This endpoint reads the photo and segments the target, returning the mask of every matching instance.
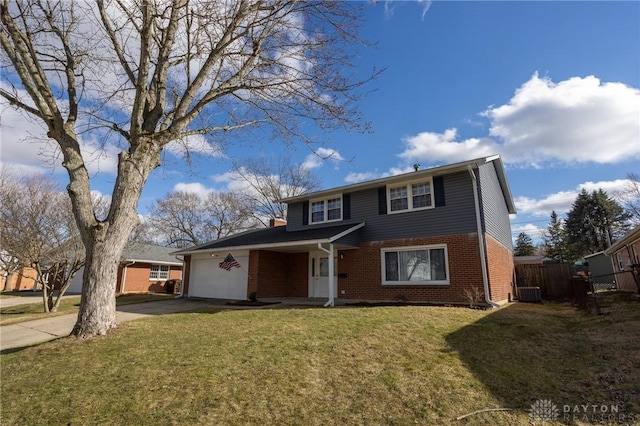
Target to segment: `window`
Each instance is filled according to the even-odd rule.
[[[326,199],[311,201],[310,218],[310,223],[317,223],[333,221],[342,220],[342,197],[335,197]]]
[[[620,271],[624,270],[624,265],[622,257],[622,255],[620,252],[618,253],[617,254],[618,268]]]
[[[445,245],[433,246],[409,247],[399,249],[382,249],[382,271],[383,285],[449,285],[448,273],[447,254]]]
[[[151,264],[150,275],[150,280],[165,280],[169,279],[169,269],[170,269],[169,265],[161,265],[153,264],[152,266]]]
[[[388,194],[389,204],[388,208],[391,213],[405,211],[430,208],[433,206],[433,194],[431,188],[431,178],[429,180],[388,187]]]

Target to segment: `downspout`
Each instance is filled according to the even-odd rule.
[[[183,296],[183,292],[184,276],[186,267],[185,266],[185,262],[184,257],[179,259],[179,255],[175,255],[174,257],[182,262],[183,265],[181,271],[181,282],[179,294],[173,298],[182,298]]]
[[[334,306],[334,297],[335,299],[334,290],[334,248],[333,244],[329,243],[329,250],[323,248],[321,243],[318,243],[318,248],[329,255],[329,269],[328,273],[329,275],[328,279],[329,289],[329,297],[328,301],[324,305],[323,307]]]
[[[122,278],[121,293],[122,294],[126,293],[125,292],[126,277],[127,271],[127,267],[132,265],[136,263],[136,261],[131,261],[133,262],[124,265]]]
[[[486,263],[485,248],[485,242],[482,230],[482,224],[481,220],[479,200],[477,180],[476,176],[470,164],[468,166],[468,170],[473,182],[473,190],[475,209],[478,239],[481,264],[482,275],[485,298],[486,303],[495,308],[501,306],[490,299],[489,288],[488,275]]]

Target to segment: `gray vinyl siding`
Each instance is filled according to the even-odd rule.
[[[303,226],[303,203],[301,202],[289,204],[287,210],[287,231],[296,231],[308,228],[308,226]]]
[[[480,200],[484,231],[491,236],[504,245],[509,248],[513,247],[508,209],[502,189],[496,173],[494,163],[490,162],[479,166],[478,172],[478,176],[480,191]]]
[[[413,212],[380,215],[378,203],[378,189],[374,188],[351,193],[350,203],[351,209],[351,221],[367,223],[359,232],[361,242],[380,241],[392,239],[399,239],[476,232],[474,200],[471,179],[467,171],[444,175],[444,188],[445,206]],[[287,230],[291,231],[305,229],[309,226],[303,226],[302,212],[302,202],[289,204]]]

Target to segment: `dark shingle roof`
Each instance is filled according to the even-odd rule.
[[[175,255],[171,254],[175,251],[175,248],[165,247],[154,245],[137,242],[129,242],[124,249],[121,258],[122,261],[133,261],[153,263],[160,263],[180,265],[183,263],[180,260],[176,259]]]
[[[361,227],[365,223],[351,223],[334,226],[313,228],[299,231],[287,231],[285,226],[253,230],[227,237],[197,246],[174,252],[174,254],[180,254],[235,247],[254,246],[259,246],[271,244],[294,243],[323,240],[328,240],[355,227]]]

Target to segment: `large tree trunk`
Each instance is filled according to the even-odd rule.
[[[115,297],[118,268],[122,253],[131,232],[139,222],[137,214],[137,204],[144,184],[151,170],[159,165],[160,146],[148,140],[139,140],[132,152],[121,152],[119,158],[118,172],[109,213],[106,220],[93,222],[92,226],[84,226],[80,220],[79,227],[85,246],[85,261],[81,304],[76,324],[71,334],[83,339],[105,334],[111,329],[116,327],[116,304]],[[90,208],[93,215],[93,206],[78,202],[78,210]],[[79,187],[79,191],[88,191],[88,184]],[[76,219],[80,216],[82,214],[76,214]],[[74,183],[72,178],[70,187]],[[74,201],[72,187],[72,201]]]
[[[110,235],[106,241],[94,241],[93,245],[86,249],[86,260],[83,279],[82,299],[76,324],[71,334],[81,338],[88,338],[98,335],[104,335],[111,329],[116,327],[116,309],[115,296],[118,266],[122,251],[129,235],[121,232],[119,236]]]

